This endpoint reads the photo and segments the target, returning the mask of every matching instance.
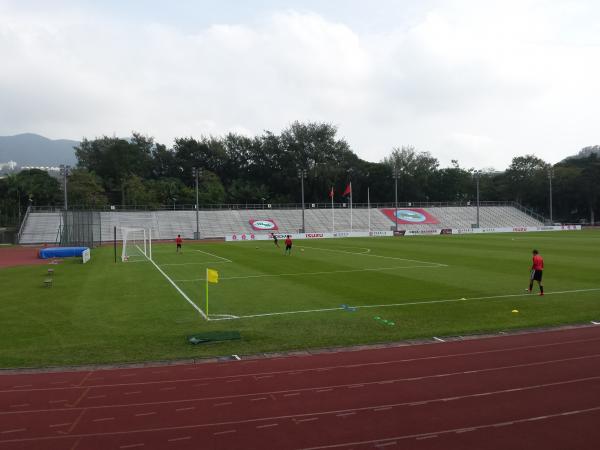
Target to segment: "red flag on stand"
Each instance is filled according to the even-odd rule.
[[[351,194],[352,192],[351,188],[351,184],[348,184],[343,194],[343,196],[346,196]]]
[[[331,189],[329,193],[329,198],[333,199],[334,197],[334,189],[332,186]]]

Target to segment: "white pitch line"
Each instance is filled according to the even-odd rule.
[[[167,280],[193,308],[197,310],[206,321],[208,318],[201,308],[198,307],[188,296],[158,265],[152,260],[148,259],[156,268]]]
[[[434,268],[447,267],[434,263],[427,263],[431,265],[398,266],[379,268],[369,268],[345,270],[329,271],[307,272],[286,273],[278,274],[266,274],[242,276],[226,277],[219,277],[219,281],[257,278],[293,276],[303,276],[322,275],[342,273],[370,272],[404,269],[423,268]],[[177,279],[176,282],[193,282],[206,281],[205,277],[195,279]]]
[[[426,261],[401,258],[389,256],[385,256],[362,253],[351,252],[340,250],[309,246],[302,246],[302,248],[312,249],[333,252],[362,256],[377,258],[386,259],[406,261],[419,263],[436,265],[446,267],[448,266],[445,264],[439,263]]]
[[[371,252],[371,248],[361,247],[343,247],[341,248],[348,249],[359,249],[364,251],[358,252],[347,252],[342,250],[334,249],[327,249],[319,247],[308,246],[302,245],[297,246],[300,248],[306,248],[322,250],[338,252],[349,253],[350,254],[361,255],[367,254]]]
[[[228,262],[226,261],[208,261],[206,262],[199,262],[179,263],[172,263],[160,264],[161,267],[170,266],[177,266],[196,265],[200,265],[207,266],[205,265],[223,264]]]
[[[204,254],[212,256],[230,263],[234,262],[233,261],[227,258],[208,252],[200,250],[194,249],[193,251],[199,252]]]
[[[216,320],[232,319],[236,319],[240,317],[237,316],[228,314],[213,314],[212,316],[208,318],[209,321]]]
[[[375,308],[380,308],[397,307],[421,305],[467,301],[476,300],[490,300],[532,296],[528,293],[511,294],[492,296],[485,296],[468,298],[435,300],[427,301],[420,301],[399,303],[372,305],[353,305],[351,306],[358,309]],[[273,316],[299,314],[320,312],[343,311],[343,307],[328,308],[305,310],[289,311],[243,315],[237,316],[238,319],[266,317]],[[600,288],[591,288],[587,289],[570,290],[550,292],[545,292],[545,295],[551,295],[572,293],[591,292],[600,291]],[[220,318],[215,320],[232,320],[232,318]]]

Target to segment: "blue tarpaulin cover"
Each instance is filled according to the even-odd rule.
[[[43,259],[54,258],[77,257],[81,257],[83,252],[89,248],[87,247],[50,247],[41,249],[40,249],[39,253],[39,257]]]

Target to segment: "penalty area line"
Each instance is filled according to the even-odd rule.
[[[232,263],[233,261],[227,258],[208,252],[200,250],[194,249],[193,250],[193,251],[202,253],[207,255],[212,256],[224,261],[225,262]]]
[[[482,300],[505,299],[519,297],[525,297],[533,295],[529,293],[522,293],[520,294],[511,294],[491,296],[486,296],[455,299],[445,299],[425,301],[419,301],[389,304],[369,305],[348,305],[358,309],[379,308],[399,307],[408,306],[425,305],[443,303],[462,302],[474,300]],[[277,312],[235,316],[237,319],[254,318],[300,314],[321,312],[344,311],[344,307],[335,307],[331,308],[327,308],[306,310],[288,311]],[[552,295],[573,293],[592,292],[600,291],[600,288],[591,288],[587,289],[567,290],[563,291],[547,292],[544,295]],[[213,320],[232,320],[232,318],[221,318]]]
[[[441,263],[403,258],[388,256],[370,254],[370,248],[356,247],[357,248],[365,249],[369,250],[369,252],[350,252],[342,250],[302,245],[299,245],[300,248],[310,249],[324,251],[340,253],[353,255],[370,257],[374,258],[387,259],[412,262],[422,264],[429,264],[443,267],[447,267],[448,265]]]

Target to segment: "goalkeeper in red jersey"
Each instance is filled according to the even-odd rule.
[[[533,256],[531,269],[530,282],[528,291],[532,292],[534,281],[537,281],[540,291],[539,295],[542,296],[544,295],[544,290],[542,282],[542,279],[544,267],[544,262],[542,257],[539,253],[535,248],[532,252]]]

